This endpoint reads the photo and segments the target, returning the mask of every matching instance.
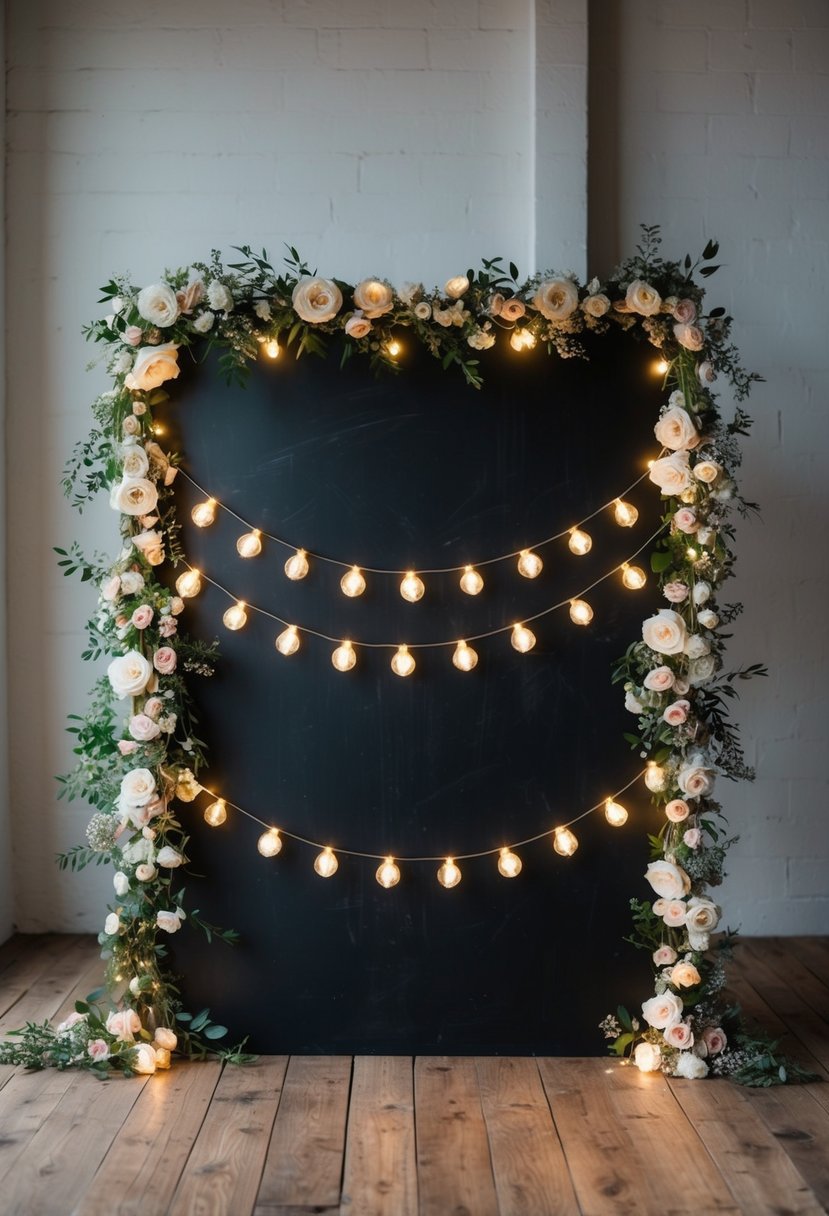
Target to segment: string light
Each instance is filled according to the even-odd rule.
[[[395,339],[393,339],[387,344],[386,349],[390,357],[395,358],[402,352],[402,345]]]
[[[224,799],[219,798],[208,806],[204,812],[204,819],[207,824],[212,827],[217,827],[225,823],[227,816],[226,804]]]
[[[452,888],[458,885],[461,880],[462,875],[460,869],[451,857],[447,857],[437,872],[437,878],[441,885],[446,888]]]
[[[478,659],[478,653],[464,641],[459,640],[455,649],[452,660],[455,667],[460,670],[466,672],[470,671],[477,665]]]
[[[274,857],[281,851],[283,843],[277,828],[272,828],[261,834],[257,842],[257,848],[259,853],[265,857]]]
[[[576,852],[579,843],[577,838],[573,832],[567,827],[558,827],[554,829],[553,844],[555,852],[564,857],[570,857]]]
[[[366,589],[366,581],[359,567],[355,565],[350,570],[345,573],[340,581],[340,586],[343,594],[350,598],[360,597]]]
[[[301,643],[298,631],[296,626],[290,625],[278,635],[275,641],[275,646],[279,653],[286,657],[295,654],[300,648]]]
[[[400,880],[400,870],[392,856],[387,856],[377,869],[375,874],[376,880],[383,888],[388,889],[398,884]]]
[[[522,869],[522,863],[520,858],[507,847],[502,847],[499,854],[497,865],[499,873],[506,878],[513,878],[518,876]]]
[[[536,643],[536,636],[526,625],[516,624],[512,628],[511,643],[514,648],[521,653],[525,653],[532,649]]]
[[[647,577],[644,570],[640,567],[623,562],[621,567],[623,584],[627,589],[638,590],[644,587],[647,581]]]
[[[696,549],[692,547],[688,547],[686,552],[689,560],[693,561],[697,559],[698,553]]]
[[[584,599],[575,599],[570,602],[569,614],[573,623],[580,625],[588,625],[593,618],[593,611],[590,605]]]
[[[484,580],[478,571],[470,565],[465,566],[459,583],[461,590],[465,593],[471,596],[478,595],[484,586]]]
[[[330,878],[335,874],[338,868],[338,861],[333,851],[330,847],[326,846],[323,851],[319,853],[314,862],[314,869],[319,876],[325,878]]]
[[[587,554],[592,547],[592,539],[588,533],[580,528],[575,527],[570,529],[568,544],[569,549],[573,554],[581,556]]]
[[[281,349],[278,342],[275,339],[271,339],[264,344],[264,348],[268,358],[275,359],[279,357]]]
[[[665,375],[669,370],[669,364],[666,360],[662,359],[657,361],[653,364],[653,369],[656,375]]]
[[[607,798],[605,805],[605,817],[608,823],[614,827],[621,827],[628,821],[628,811],[620,804],[616,802],[611,798]]]
[[[251,558],[259,555],[262,551],[261,531],[255,529],[239,537],[236,544],[237,551],[242,558]]]
[[[543,568],[543,561],[537,554],[527,549],[523,549],[519,555],[517,565],[518,572],[524,577],[530,579],[536,578],[541,572]]]
[[[202,585],[201,578],[199,571],[195,569],[190,569],[183,572],[176,580],[175,584],[177,593],[180,597],[185,599],[197,596],[201,590]]]
[[[399,646],[395,654],[392,658],[390,666],[393,672],[399,676],[404,677],[409,676],[415,670],[416,664],[415,660],[405,644]]]
[[[244,601],[239,601],[226,610],[223,616],[223,623],[230,631],[236,631],[243,628],[247,621],[246,605]]]
[[[639,515],[638,509],[630,503],[617,498],[613,504],[615,521],[619,526],[626,527],[630,527],[634,526],[638,519]]]
[[[534,348],[536,344],[536,337],[529,329],[523,328],[514,330],[510,336],[510,345],[512,349],[519,352]]]
[[[292,556],[287,559],[284,566],[284,571],[287,577],[293,581],[298,581],[306,577],[309,571],[309,564],[305,549],[298,549]]]
[[[644,774],[644,783],[651,792],[660,792],[665,788],[666,780],[666,773],[664,769],[654,761],[649,761]]]
[[[400,584],[400,593],[403,598],[409,602],[417,602],[423,597],[425,590],[425,586],[422,579],[413,571],[409,570],[405,575]]]
[[[336,670],[343,672],[351,670],[356,665],[356,655],[351,641],[343,641],[334,651],[331,657],[332,663]]]
[[[204,528],[210,526],[214,521],[216,516],[217,500],[211,497],[205,501],[194,506],[191,512],[191,518],[193,522],[197,527]]]

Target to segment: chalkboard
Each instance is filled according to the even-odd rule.
[[[617,1001],[641,993],[645,964],[622,942],[647,859],[646,833],[658,827],[641,783],[622,799],[631,814],[626,828],[612,829],[600,811],[578,824],[579,851],[569,860],[555,855],[548,838],[520,850],[524,871],[513,881],[500,877],[493,858],[464,861],[461,885],[448,891],[435,880],[436,864],[402,864],[402,882],[387,891],[374,880],[376,862],[344,857],[334,878],[314,874],[315,849],[290,840],[273,860],[255,850],[260,828],[232,811],[221,829],[206,827],[198,802],[182,810],[193,862],[187,901],[208,920],[240,931],[238,946],[208,945],[190,928],[171,941],[188,1008],[209,1008],[257,1052],[594,1054],[603,1050],[597,1023]],[[305,548],[361,565],[392,568],[453,566],[523,547],[583,519],[638,478],[655,452],[652,429],[661,401],[652,352],[622,332],[588,340],[589,361],[496,349],[484,355],[485,386],[476,392],[403,335],[400,375],[374,378],[363,361],[286,357],[256,362],[246,388],[224,384],[214,358],[186,365],[161,419],[192,478],[245,520]],[[610,670],[658,602],[652,578],[644,591],[625,591],[616,573],[588,594],[595,621],[579,629],[562,609],[533,625],[539,642],[529,654],[516,653],[507,634],[477,643],[479,666],[468,674],[453,668],[450,649],[416,652],[418,670],[403,680],[390,671],[391,652],[360,650],[354,671],[335,672],[329,643],[305,636],[299,653],[286,659],[273,648],[279,625],[252,612],[245,629],[232,634],[220,624],[229,599],[209,586],[186,609],[195,636],[220,639],[221,658],[214,678],[194,681],[202,736],[211,750],[206,784],[266,821],[316,841],[372,853],[457,854],[509,844],[566,820],[624,786],[642,765],[621,736],[632,724]],[[240,598],[295,623],[340,638],[411,642],[467,637],[524,618],[577,593],[631,555],[659,525],[659,495],[646,480],[625,496],[641,509],[637,526],[621,529],[607,510],[586,525],[594,541],[589,555],[575,557],[562,539],[540,550],[545,570],[533,581],[519,577],[512,561],[484,568],[485,588],[475,599],[459,592],[456,575],[426,577],[426,595],[417,605],[402,601],[395,578],[369,575],[366,595],[350,600],[338,590],[342,570],[316,562],[305,580],[289,582],[281,569],[290,552],[266,540],[261,557],[242,561],[234,547],[245,527],[224,511],[209,530],[191,526],[189,508],[203,497],[179,477],[176,486],[187,559]]]

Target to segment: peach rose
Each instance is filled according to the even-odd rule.
[[[670,983],[677,987],[691,988],[696,986],[701,982],[701,978],[697,968],[687,962],[680,962],[675,965],[670,974]]]
[[[681,900],[670,900],[666,902],[661,914],[664,924],[668,927],[675,928],[684,927],[687,913],[687,905]]]
[[[346,322],[344,326],[345,332],[348,336],[356,340],[362,339],[370,333],[372,328],[370,320],[366,319],[361,313],[357,312],[350,317]]]
[[[644,687],[652,691],[661,693],[670,690],[674,685],[675,679],[674,674],[670,668],[666,666],[660,666],[649,671],[643,681]]]
[[[533,306],[548,320],[557,323],[563,322],[569,318],[579,305],[578,289],[572,280],[562,278],[545,281],[540,284],[532,301]]]
[[[343,302],[342,293],[334,281],[318,277],[303,277],[296,284],[292,293],[292,303],[294,310],[301,319],[309,323],[319,324],[331,321],[339,311]]]
[[[664,721],[669,725],[675,727],[684,724],[687,720],[690,709],[690,703],[686,700],[681,699],[673,703],[666,708],[662,716]]]
[[[666,804],[665,809],[665,814],[669,821],[676,823],[681,822],[688,818],[690,811],[688,803],[681,799],[673,799]]]
[[[676,960],[677,956],[676,951],[668,945],[662,945],[653,953],[652,958],[655,965],[660,966],[672,965]]]
[[[363,313],[366,318],[373,319],[380,317],[391,310],[393,306],[393,290],[389,285],[378,280],[367,279],[360,282],[355,288],[353,294],[355,308]]]
[[[654,428],[654,434],[661,445],[673,451],[693,449],[700,443],[700,437],[693,420],[686,410],[680,407],[671,407],[662,414]]]
[[[683,652],[687,636],[685,622],[679,614],[670,609],[662,609],[643,623],[642,634],[645,644],[656,652],[668,655],[679,654]]]
[[[173,343],[167,343],[141,349],[136,356],[132,371],[125,378],[125,386],[132,391],[151,391],[170,379],[176,379],[179,375],[177,345]]]
[[[690,486],[691,477],[688,452],[683,450],[674,452],[668,456],[655,460],[651,466],[648,475],[650,481],[658,486],[665,497],[677,497]]]
[[[689,893],[691,884],[689,876],[683,869],[674,863],[666,860],[654,860],[648,866],[645,873],[645,878],[658,896],[668,900],[676,900]]]

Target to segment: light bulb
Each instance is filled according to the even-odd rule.
[[[571,552],[576,555],[586,555],[592,547],[592,539],[588,533],[579,528],[573,527],[570,531],[568,545]]]
[[[641,589],[646,585],[647,577],[644,570],[637,566],[632,566],[627,563],[623,563],[621,568],[623,585],[628,589],[635,590]]]
[[[295,654],[299,649],[301,644],[299,634],[296,626],[290,625],[278,635],[275,641],[275,646],[279,653],[285,656],[289,656]]]
[[[513,350],[520,351],[531,349],[536,345],[536,336],[526,328],[514,330],[510,337],[510,344]]]
[[[351,641],[343,641],[332,653],[332,663],[336,670],[345,672],[353,668],[356,662],[356,655]]]
[[[291,580],[296,581],[303,579],[308,573],[309,569],[309,565],[306,553],[303,549],[298,549],[295,554],[288,558],[284,566],[285,575]]]
[[[521,859],[507,847],[501,848],[497,864],[499,873],[506,878],[514,878],[521,872],[522,866]]]
[[[692,547],[688,547],[686,551],[687,556],[689,560],[694,561],[698,558],[698,553],[696,549]]]
[[[177,579],[175,584],[176,590],[181,598],[192,598],[199,594],[202,585],[199,570],[191,569],[182,573]]]
[[[665,788],[666,780],[666,773],[664,769],[654,761],[649,761],[645,770],[644,779],[647,788],[652,792],[660,792]]]
[[[555,851],[560,855],[566,857],[572,856],[578,848],[578,841],[575,835],[569,828],[563,827],[559,827],[554,830],[553,846]]]
[[[461,880],[461,871],[452,858],[448,857],[445,861],[439,868],[437,872],[437,877],[440,884],[446,888],[454,888]]]
[[[278,358],[280,354],[280,347],[278,341],[274,339],[271,339],[264,344],[264,348],[266,353],[269,358],[274,359]]]
[[[350,598],[354,598],[362,595],[366,588],[366,581],[359,567],[355,565],[343,575],[340,581],[340,586],[343,594]]]
[[[576,624],[581,625],[588,625],[593,618],[593,611],[591,607],[585,600],[580,599],[570,600],[570,607],[569,611],[571,620]]]
[[[209,498],[204,502],[198,504],[191,510],[191,518],[194,524],[201,528],[208,527],[215,521],[217,502],[214,498]]]
[[[326,847],[316,858],[314,862],[314,868],[317,874],[324,878],[328,878],[334,875],[338,868],[338,861],[334,853],[330,847]]]
[[[537,554],[527,549],[521,551],[518,558],[517,567],[520,574],[525,577],[531,579],[535,578],[540,574],[543,567],[543,561]]]
[[[227,817],[226,805],[225,800],[220,798],[208,806],[204,812],[204,821],[212,827],[217,827],[221,825],[226,821]]]
[[[400,880],[400,869],[394,861],[393,857],[389,856],[380,864],[376,871],[376,881],[383,887],[388,889],[396,885]]]
[[[536,635],[527,627],[520,624],[514,624],[511,637],[511,643],[514,648],[521,653],[525,653],[532,649],[536,643]]]
[[[653,365],[653,369],[656,375],[665,375],[669,369],[669,363],[663,359],[656,361]]]
[[[229,630],[236,631],[241,629],[247,623],[247,614],[245,610],[245,604],[242,600],[233,605],[223,613],[223,623]]]
[[[464,569],[463,573],[460,579],[460,587],[462,591],[469,595],[474,596],[480,593],[484,585],[484,581],[481,575],[470,565],[466,565]]]
[[[623,527],[632,527],[637,521],[639,514],[638,509],[630,503],[617,498],[614,503],[614,519],[617,524]]]
[[[391,668],[393,672],[399,676],[404,677],[410,675],[415,670],[416,664],[415,660],[405,644],[399,646],[391,661]]]
[[[605,804],[605,816],[607,821],[611,826],[620,827],[624,825],[628,819],[628,811],[620,804],[609,798]]]
[[[254,557],[260,554],[262,550],[261,533],[258,529],[253,529],[252,531],[239,537],[236,544],[237,551],[241,557],[246,558]]]
[[[464,641],[462,640],[457,643],[452,659],[453,663],[457,669],[467,672],[472,670],[476,665],[478,661],[478,653]]]
[[[425,585],[418,575],[413,571],[408,571],[405,575],[400,584],[400,593],[403,598],[410,602],[416,602],[421,599],[425,591]]]
[[[402,347],[400,343],[396,339],[392,339],[387,345],[386,349],[388,353],[392,358],[396,358],[401,353]]]
[[[263,833],[259,838],[257,842],[257,847],[258,851],[262,856],[269,857],[274,857],[281,851],[283,843],[277,828],[271,828]]]

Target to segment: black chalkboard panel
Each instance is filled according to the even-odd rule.
[[[257,854],[258,826],[231,812],[224,828],[208,829],[196,803],[182,814],[192,834],[188,900],[208,920],[240,930],[239,946],[207,945],[191,930],[172,940],[188,1008],[206,1006],[256,1051],[593,1054],[603,1049],[596,1023],[618,999],[634,1000],[644,981],[644,966],[623,943],[630,897],[641,891],[652,813],[641,784],[622,799],[632,813],[626,829],[611,829],[600,811],[576,827],[580,848],[572,859],[557,857],[548,838],[521,850],[524,872],[514,881],[499,877],[494,858],[464,861],[462,884],[447,891],[436,882],[436,863],[403,864],[400,885],[385,891],[375,881],[376,862],[344,857],[334,878],[322,880],[312,870],[316,850],[289,840],[276,860]],[[372,853],[457,854],[508,844],[565,821],[627,783],[641,764],[621,737],[631,722],[609,672],[656,601],[653,583],[638,593],[623,590],[618,573],[589,593],[595,622],[579,629],[562,609],[533,625],[539,644],[524,656],[511,647],[508,634],[476,643],[480,662],[471,674],[454,669],[450,649],[417,652],[418,669],[404,680],[389,671],[390,651],[358,650],[358,665],[346,675],[333,670],[330,644],[305,636],[300,652],[287,660],[273,648],[279,625],[251,612],[246,629],[231,634],[220,623],[230,600],[211,587],[187,605],[187,623],[199,637],[221,639],[221,661],[215,678],[196,682],[201,727],[213,761],[204,782],[268,822],[310,839]],[[313,550],[361,565],[392,568],[448,566],[519,548],[577,522],[638,478],[655,449],[652,430],[660,399],[651,352],[622,333],[591,341],[589,362],[505,350],[486,352],[484,390],[471,390],[403,335],[402,374],[376,379],[355,359],[340,370],[338,356],[258,362],[245,389],[224,385],[213,360],[186,366],[163,420],[192,477],[251,524]],[[658,527],[658,496],[646,481],[626,496],[641,509],[636,528],[619,528],[608,510],[589,523],[592,552],[575,558],[562,539],[541,550],[545,570],[534,582],[517,576],[513,561],[482,569],[487,585],[476,599],[459,592],[456,575],[426,577],[427,593],[417,605],[402,601],[394,578],[370,577],[366,595],[349,601],[337,587],[342,571],[316,562],[303,582],[288,582],[281,569],[289,552],[268,541],[260,558],[242,561],[234,546],[244,527],[223,511],[209,530],[192,527],[188,510],[201,497],[180,477],[177,486],[185,550],[193,564],[246,600],[299,625],[353,640],[414,642],[466,637],[524,618],[577,593],[630,555]]]

